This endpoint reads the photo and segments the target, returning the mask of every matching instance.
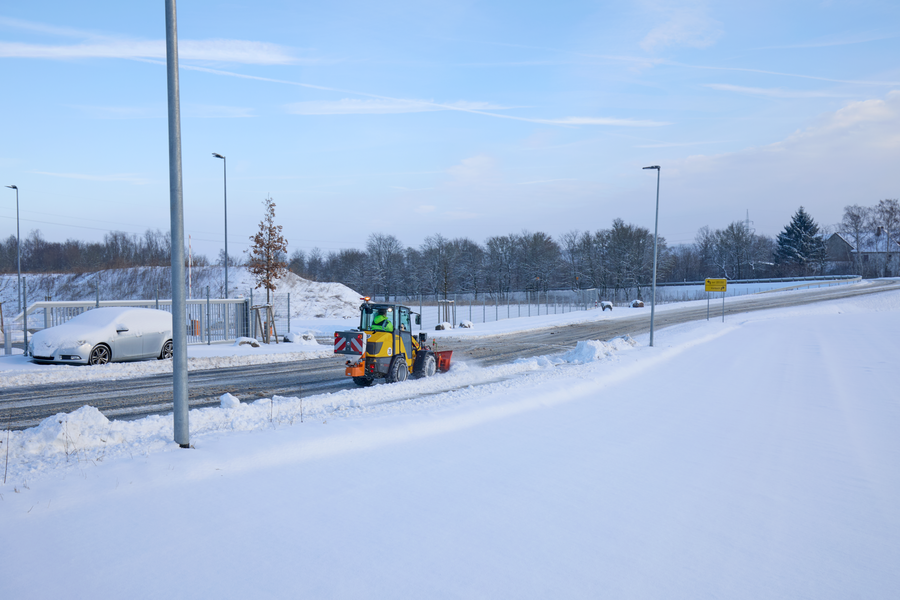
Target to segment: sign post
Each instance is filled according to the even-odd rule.
[[[727,290],[727,279],[711,279],[707,278],[705,281],[705,292],[723,292],[722,300],[723,298],[722,313],[722,320],[724,323],[725,309],[725,294]],[[707,296],[708,302],[707,320],[709,320],[709,296]]]

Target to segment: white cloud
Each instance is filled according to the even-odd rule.
[[[450,211],[442,213],[442,216],[452,220],[470,220],[482,218],[484,216],[480,213],[461,211]]]
[[[760,49],[781,49],[830,47],[834,46],[851,45],[896,38],[898,34],[890,33],[884,33],[866,32],[864,33],[845,33],[827,36],[806,42],[784,45],[763,47]]]
[[[154,107],[122,106],[124,107],[108,106],[66,105],[83,113],[90,118],[103,119],[135,119],[158,118],[166,118],[167,114],[164,106]]]
[[[186,105],[184,108],[184,116],[188,118],[246,118],[255,117],[253,108],[213,105]]]
[[[458,164],[447,169],[447,172],[453,176],[456,184],[463,185],[484,184],[497,179],[498,175],[496,160],[490,156],[484,155],[479,155],[464,159]]]
[[[573,178],[557,178],[555,179],[539,180],[533,181],[521,182],[516,185],[530,185],[550,183],[561,181],[577,181]]]
[[[666,20],[651,30],[640,43],[641,47],[648,52],[671,46],[685,46],[699,48],[705,48],[715,43],[722,35],[722,24],[708,15],[705,3],[701,2],[692,2],[685,5],[676,6],[666,3],[656,3],[650,7],[649,13],[662,15]]]
[[[31,173],[56,177],[101,182],[119,182],[130,183],[136,185],[146,185],[152,183],[152,180],[133,174],[92,175],[72,173],[58,173],[38,171],[31,171]]]
[[[632,119],[613,118],[601,117],[567,117],[560,119],[527,119],[530,121],[538,123],[561,125],[600,125],[615,126],[638,127],[652,127],[669,125],[671,123],[666,122]]]
[[[451,110],[502,110],[512,108],[494,105],[484,102],[471,102],[461,101],[453,103],[437,103],[433,101],[398,99],[387,98],[379,99],[345,99],[335,101],[306,101],[289,104],[285,107],[288,113],[303,115],[339,115],[362,114],[394,114]]]
[[[771,97],[782,98],[814,98],[837,97],[848,97],[848,95],[829,91],[819,90],[786,90],[778,88],[759,88],[739,86],[727,84],[704,84],[704,86],[716,90]]]
[[[650,144],[635,145],[634,148],[668,148],[685,147],[716,144],[727,143],[723,141],[697,141],[693,142],[665,142]]]
[[[897,196],[896,159],[900,152],[900,91],[893,91],[883,99],[850,102],[842,109],[824,115],[808,128],[797,131],[776,143],[718,155],[701,155],[662,165],[662,184],[673,204],[679,206],[677,218],[696,225],[723,226],[749,209],[759,231],[772,235],[778,233],[799,205],[805,205],[822,225],[840,221],[844,206],[851,204],[873,205],[880,199]]]
[[[80,111],[90,118],[103,119],[137,119],[156,118],[160,119],[168,117],[165,105],[161,105],[153,107],[129,107],[69,105],[70,107]],[[252,108],[211,105],[187,104],[182,107],[182,116],[186,118],[241,118],[254,117]]]
[[[118,39],[67,45],[32,44],[13,42],[0,42],[0,58],[29,58],[63,60],[93,58],[146,59],[166,59],[165,40],[128,40]],[[254,41],[218,39],[214,40],[179,40],[179,58],[183,60],[195,60],[252,64],[294,64],[302,61],[292,55],[289,49],[275,44]]]

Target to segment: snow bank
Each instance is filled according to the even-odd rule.
[[[581,341],[577,342],[576,348],[560,356],[560,360],[572,364],[582,364],[611,358],[616,352],[626,348],[634,347],[638,344],[629,336],[627,335],[605,342],[597,340]]]

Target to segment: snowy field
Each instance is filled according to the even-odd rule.
[[[296,399],[277,397],[231,407],[190,411],[192,451],[171,443],[172,416],[111,423],[90,408],[46,420],[40,427],[10,435],[8,482],[0,487],[0,525],[6,542],[0,551],[0,596],[11,598],[124,598],[193,597],[235,598],[896,598],[900,593],[900,414],[896,370],[900,352],[893,332],[900,330],[900,292],[887,292],[870,297],[760,312],[657,330],[655,349],[647,346],[647,336],[581,343],[574,351],[488,368],[459,361],[446,376]],[[413,389],[423,393],[417,399],[395,401]]]

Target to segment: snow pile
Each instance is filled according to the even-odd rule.
[[[464,320],[459,323],[459,328],[469,329],[473,328],[473,324],[472,321],[468,320]]]
[[[626,335],[626,336],[615,338],[607,342],[597,340],[581,341],[577,342],[576,348],[559,356],[560,360],[572,364],[583,364],[608,359],[612,357],[617,351],[636,346],[637,344],[631,337]]]
[[[359,318],[360,294],[340,283],[313,282],[289,272],[278,282],[277,297],[284,298],[290,292],[291,318],[336,318],[355,319]],[[248,289],[255,285],[252,276],[246,268],[239,268],[238,273],[240,285]],[[266,297],[258,291],[254,291],[254,302],[258,303],[256,298]]]
[[[238,407],[240,403],[239,399],[231,394],[226,392],[225,394],[221,395],[220,400],[220,407],[224,409],[232,409]]]
[[[45,419],[36,427],[23,431],[19,440],[22,450],[26,454],[50,456],[56,454],[72,455],[82,451],[102,447],[108,443],[117,444],[122,442],[121,431],[113,431],[121,427],[114,426],[96,407],[84,406],[71,413],[61,413]]]
[[[28,278],[28,304],[50,297],[55,301],[94,301],[99,294],[100,300],[145,300],[171,297],[171,276],[169,267],[138,267],[79,274],[30,274]],[[277,284],[274,301],[286,303],[287,293],[291,294],[291,318],[357,318],[361,295],[341,283],[309,281],[289,272]],[[196,298],[205,297],[207,286],[213,298],[224,297],[224,268],[216,266],[193,268],[192,275],[191,297]],[[230,267],[229,272],[229,296],[233,298],[242,295],[249,298],[252,292],[254,304],[265,302],[266,294],[257,288],[253,276],[246,267]],[[15,275],[0,275],[0,302],[4,302],[4,314],[16,301]]]
[[[289,332],[283,336],[284,342],[289,343],[298,343],[317,344],[315,337],[315,332],[312,331],[308,331],[302,334],[299,334],[295,332]]]

